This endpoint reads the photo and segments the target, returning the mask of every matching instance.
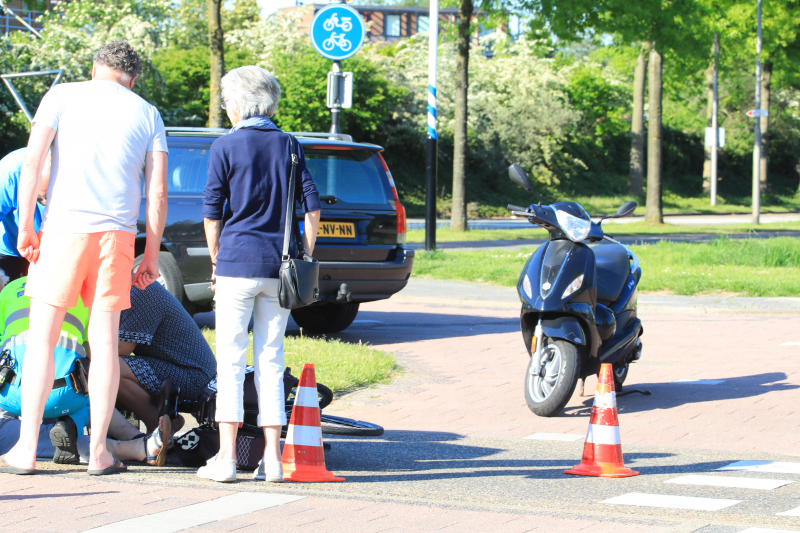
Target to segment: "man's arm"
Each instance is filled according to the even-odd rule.
[[[167,212],[167,181],[168,153],[159,151],[154,151],[146,153],[145,168],[146,212],[146,245],[143,259],[134,277],[133,283],[138,288],[143,290],[159,277],[158,258]]]
[[[307,255],[312,256],[318,231],[320,218],[320,210],[316,210],[305,213],[304,233],[303,236],[304,245]]]
[[[22,257],[34,263],[38,260],[39,252],[39,240],[34,228],[34,216],[38,194],[41,185],[42,173],[48,154],[49,148],[56,134],[56,130],[39,122],[33,122],[20,180],[18,200],[19,204],[19,230],[17,247]]]
[[[212,280],[215,278],[215,272],[217,256],[219,252],[219,243],[223,224],[221,220],[215,220],[207,218],[204,218],[204,227],[212,265]],[[215,289],[213,281],[212,281],[211,287],[214,291]]]

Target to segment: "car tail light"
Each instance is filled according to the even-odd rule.
[[[406,234],[407,226],[405,209],[399,201],[397,190],[392,176],[381,154],[378,154],[382,162],[389,181],[390,186],[393,194],[394,200],[389,202],[396,211],[397,219],[397,244],[406,244]]]

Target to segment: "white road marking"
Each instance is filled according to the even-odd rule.
[[[797,508],[787,511],[779,513],[776,514],[779,516],[800,516],[800,507],[797,507]]]
[[[749,528],[738,533],[796,533],[796,530],[780,530],[764,528]]]
[[[600,503],[653,507],[708,511],[717,511],[734,505],[740,503],[740,500],[734,500],[692,497],[653,494],[635,493],[630,493],[603,501]]]
[[[800,346],[800,342],[795,342],[791,341],[793,342],[785,342],[780,344],[780,346]]]
[[[765,490],[771,490],[795,482],[788,480],[780,480],[738,477],[695,475],[687,475],[681,477],[665,481],[665,483],[688,485],[712,486],[738,488]]]
[[[522,438],[533,440],[556,441],[563,441],[572,442],[582,440],[584,440],[585,435],[571,434],[547,433],[535,433]]]
[[[194,527],[251,513],[268,508],[293,502],[305,498],[291,495],[240,492],[235,494],[192,505],[109,524],[89,530],[83,533],[166,533],[173,533]]]
[[[742,471],[765,472],[785,474],[800,474],[800,463],[765,461],[739,461],[716,470],[725,471]]]
[[[672,382],[673,384],[694,385],[716,385],[724,382],[726,380],[680,380]]]

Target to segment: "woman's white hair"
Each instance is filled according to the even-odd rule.
[[[281,93],[278,82],[270,72],[257,66],[243,66],[229,71],[221,80],[221,92],[224,102],[234,101],[238,105],[241,120],[254,116],[262,116],[271,117],[275,114]]]

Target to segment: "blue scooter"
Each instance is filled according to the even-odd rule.
[[[569,401],[580,378],[582,395],[583,381],[587,376],[598,373],[601,363],[613,363],[615,387],[619,393],[628,374],[630,364],[641,357],[643,328],[636,311],[637,287],[642,274],[638,259],[628,247],[605,235],[601,227],[603,220],[628,216],[636,209],[636,202],[630,201],[621,206],[615,214],[594,223],[583,207],[574,202],[561,202],[545,205],[532,187],[525,171],[518,164],[509,166],[509,175],[512,181],[537,197],[540,202],[527,208],[508,205],[514,215],[526,217],[531,224],[540,226],[549,232],[549,241],[541,246],[529,259],[522,270],[517,287],[522,306],[520,322],[524,342],[531,358],[525,378],[525,396],[528,407],[538,416],[555,417]]]

